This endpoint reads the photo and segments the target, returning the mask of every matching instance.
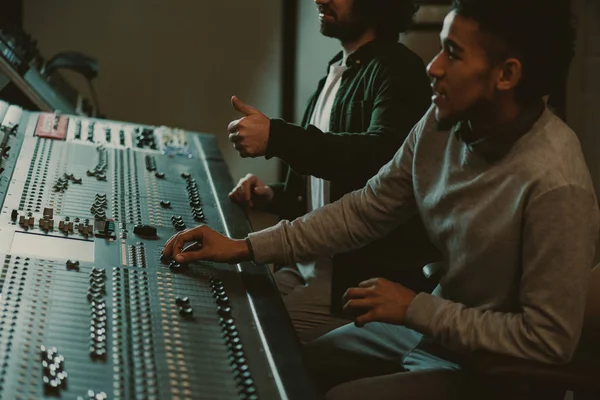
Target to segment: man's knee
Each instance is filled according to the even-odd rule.
[[[291,267],[281,267],[273,276],[279,291],[282,296],[286,296],[295,289],[300,286],[304,286],[305,282],[303,278],[299,272],[295,269]]]
[[[366,349],[362,349],[356,341],[354,325],[347,325],[330,332],[304,345],[305,359],[319,386],[324,392],[342,383],[362,378],[381,374],[397,372],[403,369],[399,363],[391,363],[384,360],[379,360]]]

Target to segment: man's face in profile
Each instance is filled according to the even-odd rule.
[[[321,33],[325,36],[339,39],[343,42],[357,39],[366,31],[366,25],[364,19],[355,12],[354,0],[315,0],[319,12],[320,28]]]
[[[435,115],[441,129],[447,129],[461,119],[469,119],[482,114],[490,108],[496,93],[496,82],[497,74],[490,62],[483,44],[484,42],[477,22],[459,15],[454,10],[445,18],[443,28],[440,34],[441,44],[441,50],[428,66],[427,71],[432,81],[433,95],[432,100],[435,107]]]

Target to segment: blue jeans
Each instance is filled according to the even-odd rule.
[[[327,399],[377,399],[412,400],[455,399],[478,398],[471,393],[480,389],[474,379],[466,373],[461,371],[457,356],[419,333],[405,327],[381,323],[370,323],[361,328],[349,324],[328,333],[305,345],[307,361],[324,392],[328,391]]]

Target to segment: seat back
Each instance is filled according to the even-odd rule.
[[[587,339],[593,338],[596,346],[600,347],[600,322],[600,263],[592,269],[589,286],[584,321],[584,334]]]

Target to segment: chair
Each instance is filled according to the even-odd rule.
[[[479,376],[498,382],[509,380],[513,383],[527,385],[530,399],[563,400],[566,392],[570,390],[574,392],[574,400],[583,400],[600,399],[600,264],[593,269],[590,281],[590,287],[586,307],[583,333],[577,350],[571,362],[566,365],[560,366],[551,365],[483,352],[473,354],[467,357],[464,367]],[[441,264],[436,263],[425,266],[422,272],[429,277],[438,277],[443,273]]]

